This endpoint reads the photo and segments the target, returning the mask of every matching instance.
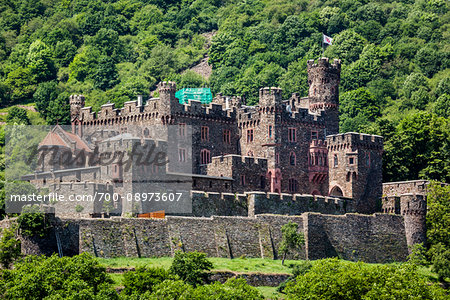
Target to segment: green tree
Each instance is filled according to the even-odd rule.
[[[15,106],[8,110],[8,114],[7,115],[6,120],[8,124],[22,124],[29,125],[30,121],[27,115],[27,111],[26,109]]]
[[[34,77],[34,81],[41,82],[51,80],[55,78],[56,73],[56,69],[53,62],[50,48],[43,42],[39,40],[36,40],[30,45],[29,50],[27,57],[27,62],[30,69]]]
[[[44,82],[39,84],[33,96],[36,106],[36,108],[41,115],[45,118],[47,116],[49,103],[57,99],[58,93],[58,86],[56,81],[51,81],[47,82]]]
[[[431,182],[428,187],[427,196],[427,213],[426,217],[427,227],[427,241],[429,245],[429,255],[433,264],[433,268],[439,276],[441,280],[450,280],[450,185],[442,185],[437,182]]]
[[[130,22],[131,29],[136,32],[148,30],[151,25],[161,22],[163,18],[163,14],[161,10],[156,6],[151,4],[143,7],[137,12],[134,15]]]
[[[94,87],[104,90],[110,89],[118,83],[118,74],[116,66],[112,58],[106,56],[102,56],[99,60],[95,73],[93,76],[94,83]]]
[[[20,232],[23,236],[27,236],[31,237],[34,236],[45,237],[51,225],[49,219],[44,213],[40,211],[39,207],[35,205],[31,206],[24,206],[20,215],[17,220],[18,225],[20,230]]]
[[[450,118],[450,95],[448,94],[442,94],[437,100],[434,105],[433,112],[437,115],[444,118]]]
[[[341,60],[343,64],[349,64],[357,60],[362,52],[367,40],[357,33],[350,29],[342,32],[335,36],[333,40],[333,45],[326,48],[325,55],[326,57],[342,59]]]
[[[282,240],[279,247],[279,252],[283,255],[282,260],[282,265],[284,265],[285,258],[290,252],[294,251],[298,251],[302,248],[305,243],[304,234],[298,231],[298,224],[290,221],[281,227],[282,235]]]
[[[6,299],[60,299],[64,298],[71,299],[118,299],[119,297],[117,293],[112,286],[112,280],[106,272],[105,267],[101,266],[97,260],[87,254],[83,254],[72,257],[65,257],[59,258],[56,254],[50,257],[40,256],[28,256],[20,262],[15,263],[13,270],[3,270],[1,277],[0,290]],[[35,282],[39,278],[39,283]]]
[[[3,268],[9,268],[12,263],[21,256],[21,244],[20,239],[16,237],[15,232],[15,226],[10,228],[5,228],[1,231],[2,235],[0,241],[0,263]]]
[[[449,120],[437,116],[426,112],[420,112],[416,113],[412,113],[400,121],[395,130],[395,134],[385,142],[385,151],[384,160],[385,164],[383,177],[386,181],[403,180],[408,180],[420,178],[433,179],[447,182],[450,178],[450,152],[447,150],[450,146],[450,132]]]
[[[53,125],[59,124],[61,125],[70,124],[70,116],[69,95],[66,93],[62,93],[54,100],[50,101],[47,110],[46,119],[48,124]]]
[[[140,267],[133,271],[125,272],[123,280],[124,288],[123,293],[126,295],[138,294],[142,294],[146,292],[152,292],[156,291],[155,286],[159,284],[168,279],[174,278],[164,268],[158,268]]]
[[[36,87],[35,86],[35,80],[31,70],[29,68],[19,67],[18,68],[10,72],[4,82],[8,89],[9,90],[8,97],[11,103],[21,103],[26,102],[31,99]]]
[[[364,88],[359,88],[359,89],[346,92],[340,95],[340,106],[339,108],[341,116],[340,121],[340,128],[341,132],[360,132],[369,122],[373,122],[381,115],[379,105],[373,95]]]
[[[202,253],[196,252],[185,253],[178,250],[175,254],[174,259],[171,266],[169,270],[171,274],[177,275],[183,280],[187,283],[195,286],[200,285],[207,281],[207,275],[206,271],[213,269],[213,264],[206,258],[206,254]]]
[[[308,272],[301,276],[299,276],[293,281],[288,283],[285,292],[288,299],[346,299],[350,300],[369,299],[406,299],[410,298],[425,299],[446,299],[445,291],[436,284],[430,284],[428,280],[420,276],[413,265],[409,264],[397,265],[371,265],[360,262],[356,263],[341,261],[337,259],[324,259],[316,262]]]

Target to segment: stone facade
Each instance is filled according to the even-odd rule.
[[[190,251],[201,251],[212,257],[258,257],[276,259],[280,257],[278,251],[281,240],[281,227],[290,221],[299,224],[299,231],[305,234],[305,245],[302,250],[288,255],[292,259],[315,259],[338,256],[350,260],[382,263],[396,261],[404,261],[408,254],[407,235],[402,216],[383,214],[368,215],[348,214],[344,216],[337,216],[312,213],[305,213],[297,216],[287,216],[267,214],[253,217],[223,216],[216,216],[205,218],[169,216],[164,219],[140,219],[115,217],[108,219],[55,219],[53,228],[45,239],[28,239],[23,246],[28,253],[33,249],[33,254],[58,252],[55,238],[57,234],[62,246],[63,255],[71,255],[86,252],[99,257],[156,257],[169,256],[177,250]],[[3,222],[11,222],[11,220],[0,221],[0,228]]]

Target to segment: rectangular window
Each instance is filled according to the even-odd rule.
[[[225,131],[224,129],[223,136],[223,142],[226,144],[231,144],[231,131],[227,129]]]
[[[179,132],[178,132],[180,137],[185,137],[186,135],[186,125],[185,123],[181,123],[180,125],[179,123]]]
[[[247,132],[247,143],[252,143],[253,141],[253,129],[248,129]]]
[[[318,131],[311,131],[311,139],[313,140],[317,140],[318,138]]]
[[[180,148],[179,151],[179,161],[181,162],[185,162],[186,160],[186,149],[184,149]]]
[[[209,127],[205,126],[202,126],[201,129],[201,140],[204,141],[208,141],[209,139]]]
[[[355,158],[351,157],[349,159],[349,164],[352,165],[354,164],[354,159]]]
[[[291,142],[296,142],[297,140],[296,128],[288,128],[288,141]]]
[[[241,175],[240,179],[241,177],[241,185],[244,186],[245,186],[245,175]]]
[[[273,138],[273,134],[272,129],[273,131],[273,127],[274,126],[270,125],[268,127],[268,136],[271,140]]]
[[[279,164],[280,163],[279,154],[278,152],[275,156],[276,163]]]

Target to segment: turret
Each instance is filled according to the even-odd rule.
[[[175,97],[176,89],[176,83],[174,82],[164,82],[166,81],[158,83],[158,87],[160,102],[162,109],[166,109],[167,112],[172,112],[175,108],[179,106],[179,102],[177,98]]]
[[[309,108],[312,113],[319,113],[323,115],[325,119],[327,134],[337,134],[339,131],[339,89],[341,65],[340,60],[336,59],[330,65],[328,58],[320,58],[316,64],[313,59],[307,62],[309,91]]]
[[[71,95],[69,99],[70,99],[70,105],[71,121],[73,122],[76,117],[80,118],[81,109],[84,107],[85,103],[85,97],[82,95]]]
[[[405,229],[407,244],[410,248],[415,244],[420,243],[426,243],[426,213],[427,209],[426,196],[421,194],[402,194],[400,197],[400,207],[401,213],[404,217]]]
[[[259,90],[259,103],[261,107],[268,107],[277,106],[282,104],[282,89],[277,87],[264,87]]]

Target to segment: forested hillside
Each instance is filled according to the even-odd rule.
[[[160,80],[175,80],[179,87],[210,86],[214,93],[245,96],[249,104],[256,104],[259,88],[265,86],[281,86],[286,99],[293,91],[307,96],[307,80],[306,61],[322,56],[321,42],[323,33],[334,38],[333,45],[328,47],[323,56],[342,59],[342,77],[340,91],[341,131],[357,131],[385,135],[384,181],[427,178],[450,182],[450,47],[449,2],[445,0],[361,1],[251,0],[236,1],[200,0],[171,1],[153,0],[0,0],[0,99],[2,107],[34,102],[37,109],[49,124],[68,122],[68,95],[77,93],[86,95],[87,104],[97,108],[109,101],[120,105],[140,94],[149,94]],[[209,79],[188,70],[207,55],[213,70]],[[27,122],[16,110],[8,122]],[[210,46],[207,38],[214,33]]]

